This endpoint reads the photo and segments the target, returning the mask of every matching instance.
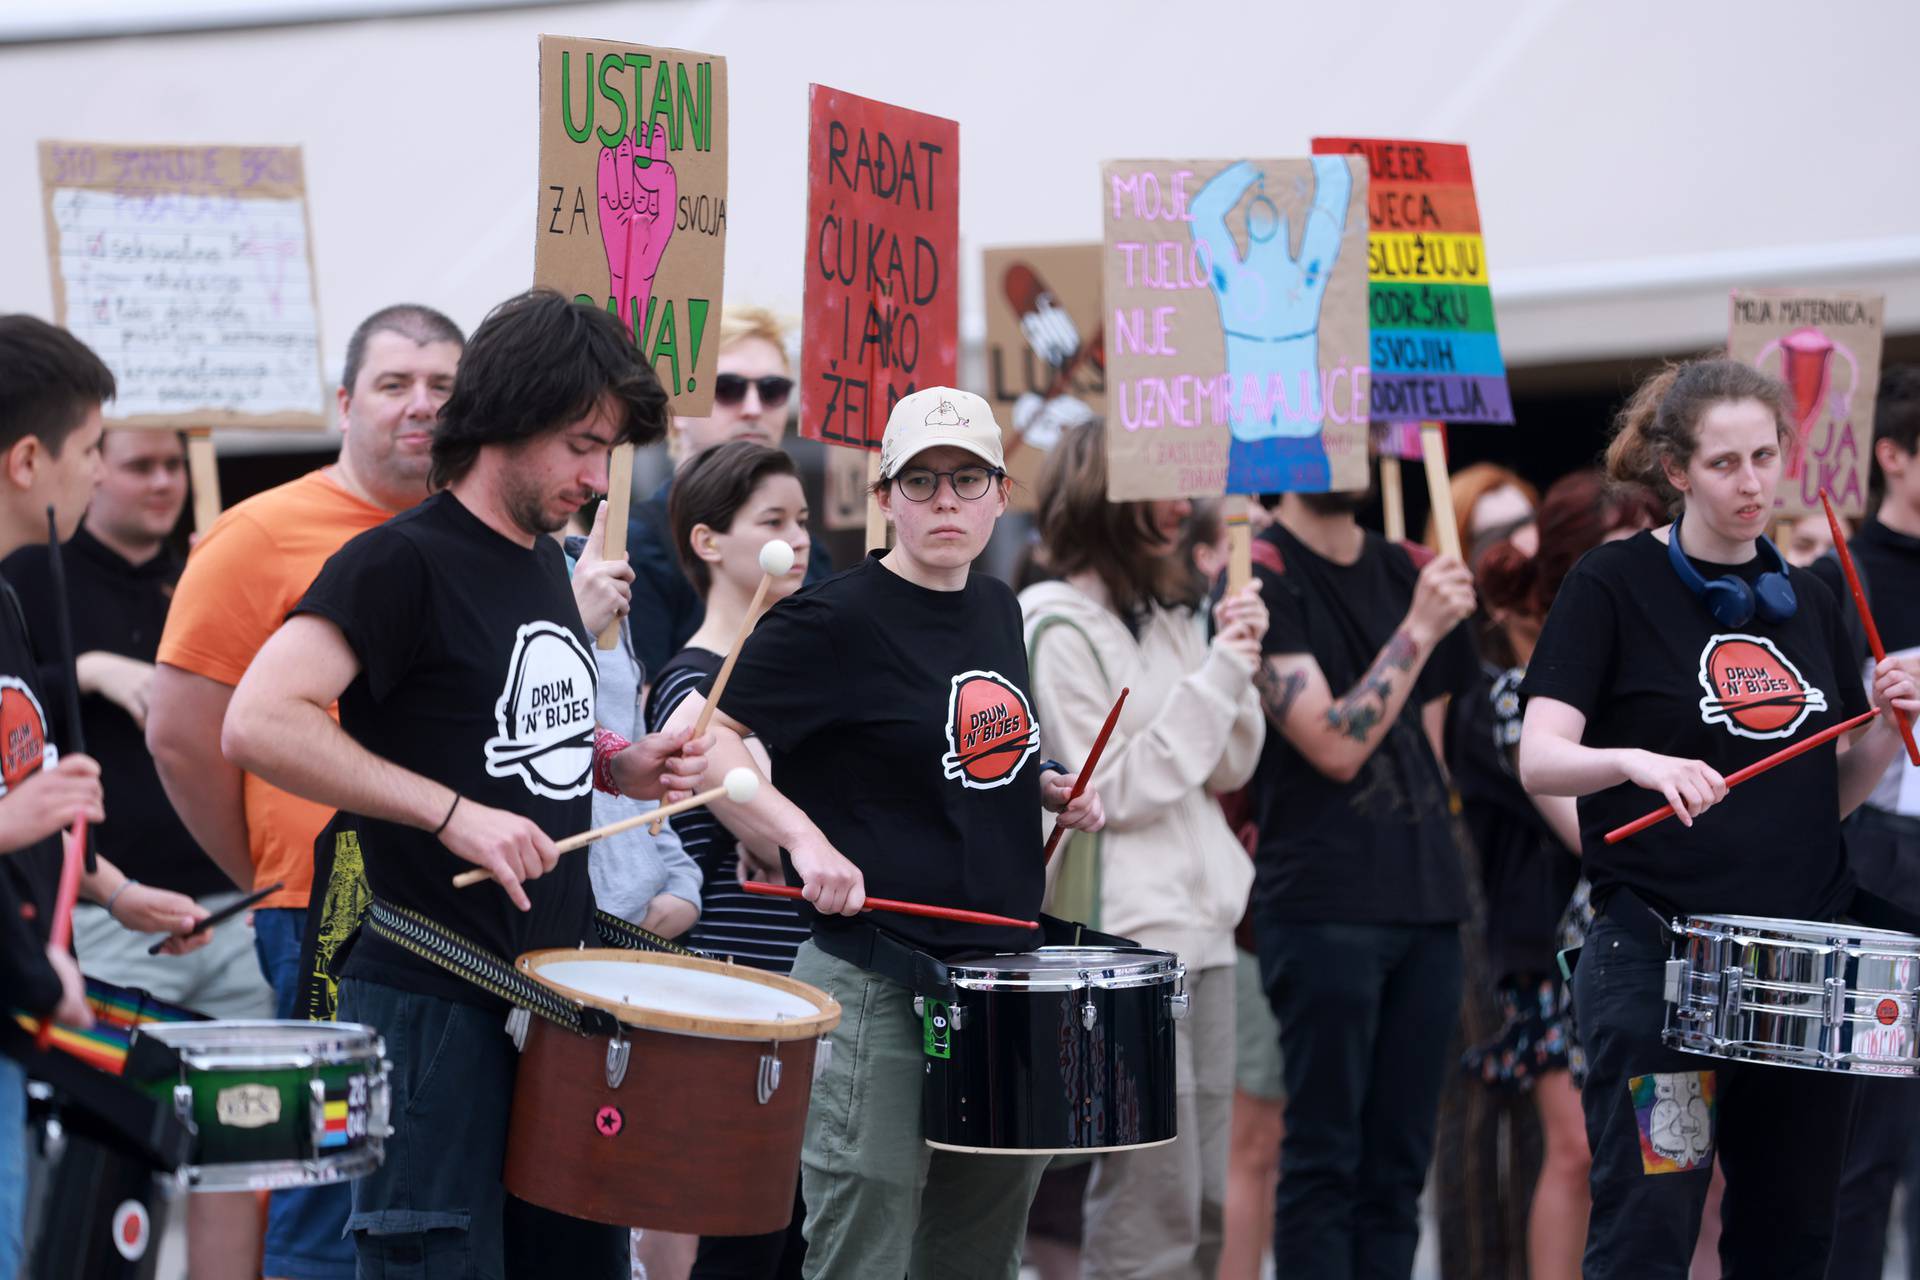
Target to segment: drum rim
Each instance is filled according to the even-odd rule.
[[[578,948],[539,949],[518,956],[514,965],[523,974],[574,1003],[610,1013],[626,1027],[744,1041],[797,1040],[823,1036],[840,1024],[842,1008],[831,994],[790,977],[742,965],[668,953],[638,952],[626,948]],[[669,1012],[629,1004],[554,981],[538,972],[544,964],[561,961],[606,961],[691,969],[777,989],[813,1004],[818,1012],[810,1016],[772,1020],[716,1017]]]
[[[1088,987],[1101,990],[1118,990],[1162,985],[1178,981],[1187,970],[1176,953],[1143,947],[1044,946],[1027,951],[998,953],[981,959],[1011,958],[1046,953],[1080,953],[1105,956],[1128,955],[1136,958],[1124,962],[1061,967],[1035,971],[982,967],[962,961],[947,964],[949,979],[956,987],[971,990],[1071,991]],[[1083,975],[1097,975],[1090,981]]]
[[[360,1023],[257,1019],[238,1019],[179,1022],[140,1023],[133,1029],[138,1036],[151,1036],[177,1054],[183,1067],[192,1070],[304,1070],[316,1066],[380,1065],[385,1056],[384,1040],[376,1028]],[[306,1035],[307,1043],[269,1048],[239,1044],[196,1044],[179,1042],[194,1040],[210,1030],[245,1030],[263,1028],[294,1029]]]
[[[189,1160],[176,1172],[190,1193],[200,1194],[225,1192],[290,1189],[348,1182],[370,1174],[384,1164],[384,1137],[324,1156],[229,1162],[201,1162]]]
[[[1677,933],[1715,936],[1726,930],[1780,934],[1781,941],[1820,942],[1836,937],[1852,943],[1891,940],[1914,952],[1920,952],[1920,936],[1897,931],[1850,924],[1735,914],[1693,914],[1679,917]]]

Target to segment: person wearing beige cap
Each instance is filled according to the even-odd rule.
[[[876,499],[896,532],[893,548],[779,603],[757,624],[718,700],[707,787],[750,759],[741,737],[759,735],[778,779],[745,804],[714,802],[713,811],[736,835],[783,849],[788,879],[801,884],[814,913],[811,939],[800,947],[792,975],[832,994],[844,1009],[827,1064],[815,1077],[802,1160],[808,1276],[1017,1277],[1027,1211],[1047,1158],[930,1151],[922,1137],[923,1024],[913,1009],[915,957],[1032,950],[1041,932],[894,915],[858,916],[868,894],[1036,920],[1044,881],[1037,817],[1043,805],[1071,830],[1099,830],[1105,815],[1094,787],[1069,804],[1070,778],[1043,770],[1018,603],[1005,583],[970,571],[1008,502],[1001,430],[980,396],[941,386],[912,393],[895,404],[884,435]],[[680,703],[669,729],[691,725],[707,702],[697,693]]]

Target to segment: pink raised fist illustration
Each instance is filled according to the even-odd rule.
[[[622,138],[617,148],[602,148],[599,159],[597,181],[601,228],[609,272],[609,292],[617,301],[619,317],[626,324],[644,323],[653,282],[674,227],[677,205],[677,176],[667,156],[667,136],[664,124],[654,123],[650,145],[643,153],[637,141],[638,126],[633,136]]]

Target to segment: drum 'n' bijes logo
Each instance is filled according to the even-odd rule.
[[[1025,695],[997,672],[975,670],[953,676],[945,731],[948,750],[942,757],[943,775],[970,789],[992,789],[1013,782],[1027,758],[1039,749],[1039,729]]]
[[[517,632],[506,681],[495,708],[498,733],[484,744],[487,774],[502,778],[520,777],[534,794],[554,799],[569,799],[590,791],[597,669],[593,658],[569,630],[550,621],[524,623]]]
[[[1828,708],[1825,692],[1809,685],[1795,665],[1783,655],[1771,639],[1743,634],[1723,634],[1710,637],[1700,656],[1699,680],[1705,692],[1698,706],[1705,724],[1724,724],[1732,734],[1752,739],[1789,738],[1812,712]]]

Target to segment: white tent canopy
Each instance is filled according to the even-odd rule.
[[[328,367],[337,369],[348,332],[365,313],[398,299],[431,302],[471,327],[492,303],[530,283],[536,218],[536,33],[547,31],[705,49],[730,58],[732,163],[726,296],[798,316],[802,287],[806,84],[813,80],[955,118],[962,124],[963,332],[982,332],[978,250],[989,245],[1094,240],[1100,232],[1098,162],[1113,156],[1301,155],[1315,133],[1426,137],[1470,143],[1504,347],[1515,365],[1616,358],[1703,346],[1724,336],[1730,286],[1802,282],[1884,290],[1890,331],[1920,331],[1920,152],[1910,102],[1920,6],[1863,0],[1574,3],[1567,0],[1321,6],[1203,2],[901,4],[894,0],[664,0],[422,13],[434,0],[358,0],[352,12],[393,14],[305,25],[319,6],[288,0],[40,0],[40,10],[0,19],[0,233],[17,248],[0,265],[0,308],[51,313],[34,145],[40,139],[301,144],[305,151]],[[209,26],[213,29],[105,38],[101,32]]]

